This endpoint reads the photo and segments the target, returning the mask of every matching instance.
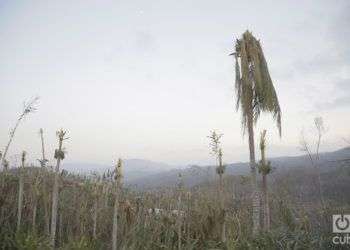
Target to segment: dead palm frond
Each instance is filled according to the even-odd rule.
[[[237,110],[241,107],[242,115],[242,123],[243,129],[246,129],[248,125],[248,114],[252,108],[254,122],[256,123],[262,111],[272,113],[274,120],[276,121],[280,136],[282,132],[281,127],[281,111],[277,95],[271,79],[266,60],[259,40],[258,40],[247,30],[243,35],[241,39],[236,40],[235,48],[236,52],[231,54],[235,56],[235,68],[236,78],[235,87],[237,100],[236,101],[236,106]]]

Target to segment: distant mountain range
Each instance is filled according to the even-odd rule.
[[[124,161],[124,173],[125,183],[128,185],[136,186],[140,188],[154,188],[160,186],[174,186],[178,181],[178,176],[180,172],[186,186],[192,186],[207,181],[211,181],[217,178],[215,172],[215,166],[189,166],[185,168],[147,160],[137,159],[128,159]],[[319,165],[322,171],[327,171],[340,165],[350,165],[350,146],[333,152],[321,153],[320,158]],[[310,166],[310,158],[306,155],[300,155],[302,156],[286,157],[280,157],[268,159],[270,161],[273,168],[273,173],[277,174],[292,168],[301,168]],[[93,172],[103,173],[109,170],[113,170],[113,166],[85,163],[64,163],[62,167],[67,170],[72,172],[86,174]],[[249,163],[233,163],[226,166],[225,175],[248,175],[250,170]]]
[[[154,175],[151,175],[135,179],[129,183],[141,188],[155,188],[158,186],[175,186],[178,181],[178,175],[181,173],[185,186],[193,186],[203,182],[214,180],[217,176],[215,170],[215,166],[191,166],[184,169],[174,169],[167,171],[163,171]],[[350,147],[332,152],[322,153],[320,155],[319,168],[320,166],[321,171],[329,171],[336,167],[343,165],[350,166]],[[280,157],[268,159],[271,163],[273,170],[273,174],[278,174],[293,168],[305,168],[311,166],[310,160],[307,155],[300,155],[302,156],[286,157]],[[250,172],[249,163],[234,163],[226,165],[225,175],[248,175]]]

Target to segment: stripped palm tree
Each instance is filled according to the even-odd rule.
[[[59,147],[55,150],[55,154],[54,156],[57,161],[54,176],[54,182],[52,198],[52,204],[51,225],[51,242],[51,246],[53,250],[55,248],[56,234],[57,216],[59,197],[59,178],[60,165],[61,161],[65,158],[65,152],[62,146],[64,140],[67,140],[66,133],[67,132],[62,129],[58,131],[57,131],[56,135],[58,136]]]
[[[270,174],[271,170],[271,163],[268,161],[266,161],[266,155],[265,151],[266,147],[266,130],[263,130],[262,134],[261,132],[260,142],[261,160],[259,166],[259,173],[261,173],[262,177],[262,182],[263,202],[263,217],[264,215],[263,222],[264,230],[267,231],[270,229],[270,214],[268,197],[267,180],[267,175]]]
[[[226,223],[225,218],[226,214],[224,205],[223,186],[223,175],[225,171],[225,166],[223,163],[222,159],[223,155],[221,145],[220,147],[221,141],[220,141],[223,134],[216,133],[216,131],[212,131],[211,135],[207,137],[211,140],[210,144],[211,154],[215,156],[217,163],[216,172],[219,176],[219,190],[218,195],[220,206],[222,223],[221,234],[221,240],[222,242],[226,242]]]
[[[118,210],[121,191],[122,186],[123,182],[122,163],[122,161],[119,157],[117,164],[115,168],[114,176],[115,182],[115,198],[114,207],[112,236],[112,250],[116,250],[117,248],[117,242],[118,222]]]
[[[236,94],[236,109],[241,109],[242,115],[242,123],[243,131],[248,130],[248,134],[250,157],[251,179],[252,184],[253,218],[253,235],[258,232],[260,227],[259,223],[260,219],[260,204],[258,188],[257,189],[256,172],[255,150],[254,141],[254,126],[257,122],[262,112],[272,113],[274,119],[276,122],[281,137],[281,111],[275,89],[272,82],[262,48],[259,41],[247,30],[243,35],[241,39],[236,40],[235,47],[235,52],[231,54],[235,56],[235,66],[236,80],[235,84]]]
[[[179,212],[176,223],[177,224],[178,244],[177,249],[180,250],[182,249],[182,218],[180,214],[180,211],[182,211],[182,196],[184,185],[182,175],[183,174],[179,173],[178,178],[178,193],[177,208]]]
[[[17,232],[19,232],[21,228],[22,211],[23,203],[24,182],[24,172],[26,156],[26,152],[24,151],[22,152],[21,161],[22,163],[19,172],[19,185],[18,200],[18,204],[17,223]]]
[[[41,167],[45,168],[47,163],[48,163],[48,161],[45,156],[45,150],[44,139],[43,130],[44,129],[40,128],[39,132],[41,140],[42,155],[42,159],[38,159],[39,162]]]

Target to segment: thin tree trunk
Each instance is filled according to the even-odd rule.
[[[49,203],[51,199],[50,195],[47,190],[47,187],[46,178],[44,178],[44,187],[43,194],[44,212],[45,228],[45,232],[48,237],[50,234],[50,215],[49,211],[50,209],[50,205]]]
[[[18,119],[15,125],[10,134],[10,138],[5,148],[5,150],[2,157],[2,164],[4,168],[4,170],[7,170],[7,167],[5,167],[5,163],[8,150],[11,144],[14,137],[16,131],[20,123],[24,116],[24,112]]]
[[[219,191],[220,207],[222,219],[221,237],[221,241],[224,242],[226,242],[226,215],[224,205],[223,188],[223,178],[222,174],[219,174],[219,176],[220,186]],[[222,167],[221,164],[220,162],[220,167]]]
[[[43,129],[40,129],[41,142],[42,146],[42,159],[45,165],[45,162],[44,162],[46,159],[45,154],[44,139],[43,133]]]
[[[187,210],[186,215],[185,215],[187,219],[186,220],[186,234],[187,240],[189,243],[190,237],[190,220],[188,219],[190,215],[190,209],[191,211],[190,207],[191,205],[190,192],[189,195],[187,197]]]
[[[181,250],[182,246],[182,231],[181,229],[182,225],[181,210],[182,212],[181,207],[181,202],[182,204],[181,197],[181,190],[180,190],[178,198],[178,214],[177,218],[178,230],[178,250]]]
[[[268,175],[264,174],[262,176],[262,181],[263,197],[264,205],[263,203],[264,221],[264,227],[265,231],[269,231],[270,227],[270,219],[269,204],[268,197],[267,180],[267,176]]]
[[[98,200],[96,196],[94,203],[94,207],[93,222],[93,238],[96,239],[97,239],[97,224],[98,208]]]
[[[117,250],[117,240],[118,224],[117,226],[118,220],[118,207],[119,199],[118,195],[119,195],[118,185],[117,184],[116,190],[114,206],[113,224],[112,239],[112,250]]]
[[[253,126],[254,125],[253,118],[252,110],[248,113],[247,120],[248,118],[247,123],[249,140],[250,162],[251,174],[252,196],[252,216],[253,228],[252,232],[254,236],[255,235],[259,232],[260,226],[260,202],[258,189],[257,184],[257,177],[255,157],[254,131]]]
[[[232,197],[234,204],[236,200],[236,187],[234,177],[231,179],[233,180],[232,185]]]
[[[54,182],[52,200],[52,205],[51,224],[51,246],[54,250],[55,246],[56,233],[57,217],[59,189],[59,170],[61,159],[60,154],[57,158],[57,162],[54,175]],[[61,152],[62,150],[62,144],[63,140],[59,139],[59,147],[58,151]]]
[[[262,174],[262,181],[263,201],[263,221],[264,229],[265,231],[269,231],[270,227],[270,218],[269,205],[268,196],[267,177],[267,173],[263,171]],[[266,164],[265,149],[265,138],[266,130],[264,130],[261,140],[262,140],[260,147],[261,147],[261,165],[265,167],[267,163]]]
[[[17,232],[21,231],[20,230],[22,214],[23,198],[24,179],[23,173],[24,167],[24,162],[20,168],[19,186],[18,201],[18,206],[17,223]]]
[[[319,165],[320,160],[319,154],[319,150],[321,142],[322,135],[320,131],[319,131],[317,143],[316,156],[316,167],[317,171],[318,185],[320,201],[321,205],[323,210],[325,210],[325,205],[323,195],[321,179],[321,175]]]
[[[59,189],[58,184],[59,186],[59,178],[57,168],[56,166],[56,170],[54,178],[54,183],[52,201],[52,206],[51,225],[51,247],[54,248],[55,246],[56,229],[57,219],[58,200],[58,195]]]
[[[38,198],[34,197],[34,201],[32,214],[32,230],[35,235],[36,233],[36,224],[37,208],[37,199]]]
[[[62,241],[63,239],[63,215],[64,214],[60,213],[59,218],[59,240]]]

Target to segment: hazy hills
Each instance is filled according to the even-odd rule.
[[[141,178],[136,179],[130,183],[139,186],[137,187],[153,188],[159,186],[172,186],[176,185],[178,178],[178,173],[182,174],[185,185],[192,186],[205,181],[211,181],[217,178],[215,171],[215,167],[211,166],[199,167],[201,166],[192,166],[185,169],[176,169]],[[341,165],[350,166],[350,146],[333,152],[321,153],[319,164],[321,171],[325,172]],[[268,159],[270,161],[273,168],[273,174],[277,175],[287,170],[294,168],[306,168],[311,166],[309,158],[306,154],[301,156],[289,157],[280,157]],[[225,175],[246,175],[250,173],[249,163],[235,163],[227,165]]]
[[[185,185],[192,186],[205,181],[211,181],[216,178],[215,167],[211,166],[191,166],[184,168],[147,160],[137,159],[128,159],[124,161],[124,171],[125,183],[142,188],[153,188],[159,186],[174,186],[177,182],[179,173],[182,174]],[[341,165],[350,165],[350,146],[333,152],[321,153],[320,156],[320,167],[322,171],[326,171]],[[274,169],[273,174],[279,174],[286,170],[293,168],[305,168],[311,165],[307,155],[300,155],[302,156],[288,157],[279,157],[270,159],[273,169]],[[113,170],[112,166],[84,163],[64,163],[63,168],[69,171],[81,173],[90,173],[94,171],[102,173],[108,170]],[[234,163],[227,165],[225,175],[245,175],[249,174],[249,163]]]

